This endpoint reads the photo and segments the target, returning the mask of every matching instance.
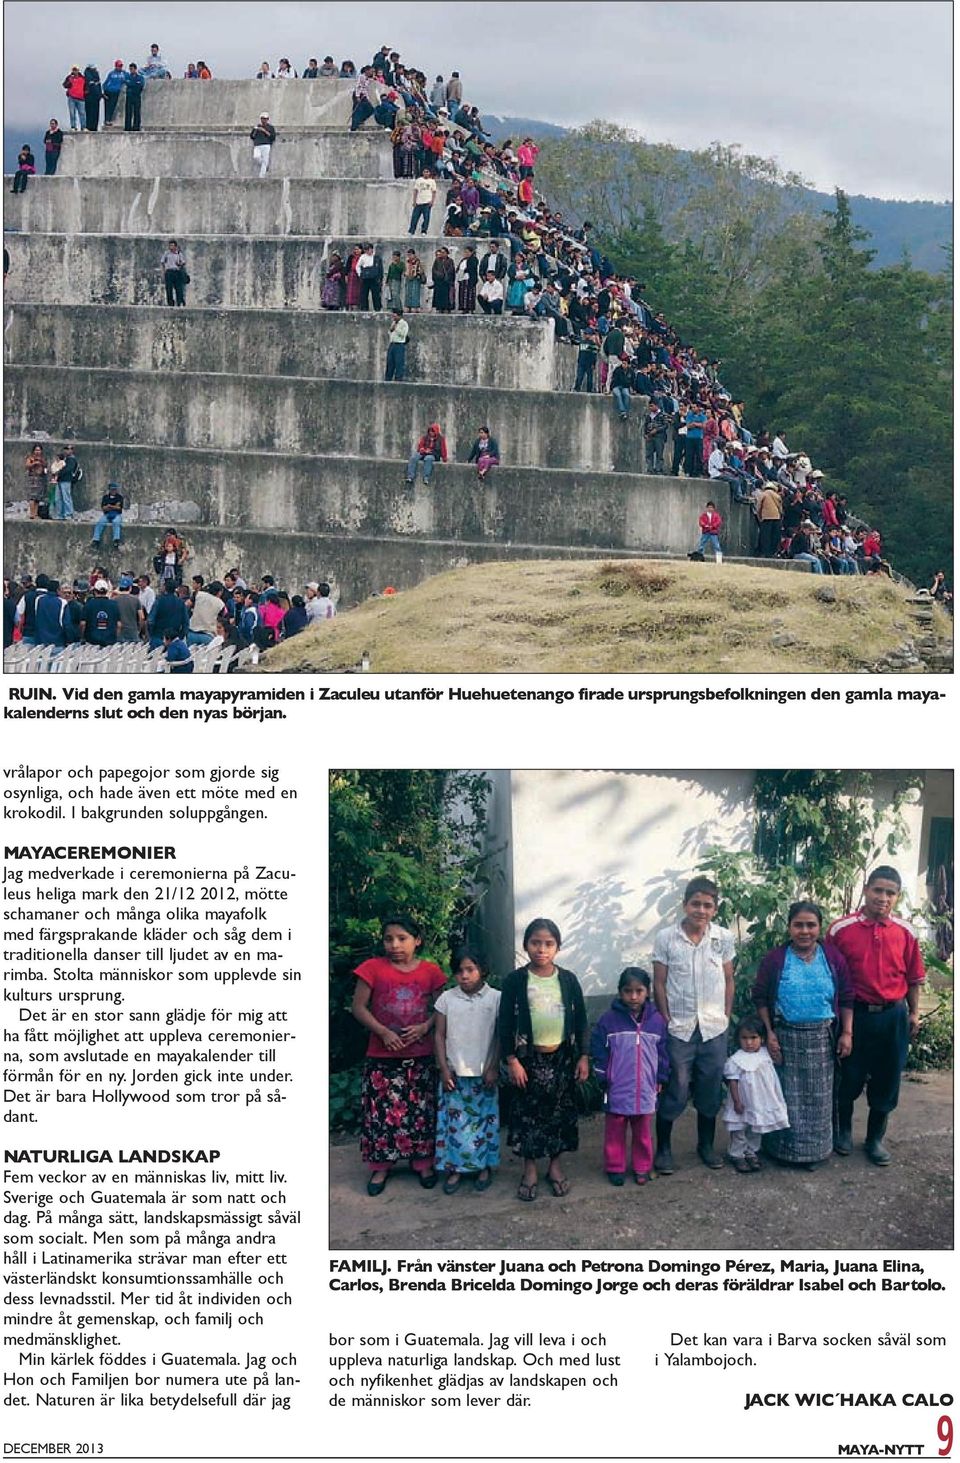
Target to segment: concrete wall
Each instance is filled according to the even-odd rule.
[[[5,236],[12,267],[5,295],[5,303],[43,303],[67,306],[163,304],[166,298],[159,262],[169,236],[145,236],[44,234]],[[185,255],[190,279],[186,297],[190,305],[236,310],[255,309],[289,309],[320,310],[324,276],[333,250],[340,250],[342,259],[364,238],[194,237],[181,233],[174,235]],[[415,246],[428,277],[439,240],[417,238],[415,245],[408,236],[380,240],[375,234],[371,241],[380,244],[385,271],[393,252]],[[564,359],[572,379],[577,365],[571,349],[565,348]],[[424,288],[421,309],[431,312],[432,294]]]
[[[700,857],[714,843],[732,850],[748,849],[752,840],[752,772],[513,771],[509,776],[512,876],[509,887],[493,885],[489,898],[508,907],[490,913],[492,928],[514,930],[513,945],[494,950],[495,969],[508,970],[519,962],[522,931],[529,921],[540,915],[556,920],[563,936],[561,961],[579,974],[587,996],[613,992],[620,970],[629,963],[650,967],[653,938],[679,916],[679,896],[685,881],[697,871]]]
[[[5,359],[66,367],[85,358],[105,368],[240,373],[252,371],[268,376],[341,377],[365,380],[382,380],[390,313],[320,312],[305,329],[280,311],[107,308],[24,305],[11,307],[5,314]],[[407,349],[407,378],[466,386],[479,381],[498,388],[550,390],[553,386],[555,349],[551,324],[464,317],[454,320],[430,314],[410,317],[411,333]]]
[[[441,421],[453,455],[464,459],[480,424],[485,422],[499,439],[504,464],[599,471],[635,471],[641,461],[642,443],[639,416],[621,424],[607,399],[532,391],[516,392],[459,386],[220,375],[150,373],[73,368],[52,372],[44,367],[8,365],[5,372],[6,436],[24,437],[38,431],[85,441],[134,442],[158,445],[372,456],[404,460],[428,422]]]
[[[58,172],[63,176],[87,179],[111,177],[152,178],[156,177],[213,179],[227,177],[256,178],[260,167],[253,159],[250,132],[254,119],[230,134],[113,131],[76,133],[64,148]],[[271,156],[271,170],[275,175],[296,178],[348,178],[393,179],[393,167],[389,134],[378,128],[374,131],[316,133],[308,135],[280,128]]]
[[[391,585],[399,589],[411,589],[429,576],[473,564],[543,559],[543,552],[535,546],[391,537],[352,536],[185,526],[185,532],[193,551],[191,571],[215,577],[238,565],[247,578],[271,571],[292,592],[307,581],[328,579],[339,586],[342,607],[350,607]],[[6,566],[16,573],[46,571],[62,579],[88,573],[100,558],[120,571],[148,572],[159,541],[159,532],[168,525],[127,528],[120,552],[104,548],[96,555],[89,547],[88,531],[81,526],[18,520],[5,523]],[[550,548],[550,557],[560,559],[596,558],[597,552],[566,548]],[[628,674],[632,669],[629,645],[624,647],[623,671]],[[613,550],[608,557],[630,557]]]
[[[13,196],[8,185],[4,198],[5,243],[16,261],[15,248],[27,246],[18,236],[32,233],[147,234],[161,240],[198,234],[241,236],[291,235],[393,237],[407,233],[411,209],[410,182],[310,178],[291,179],[269,174],[266,178],[101,178],[92,186],[82,186],[80,178],[34,177],[23,194]],[[29,254],[14,270],[7,288],[18,287],[31,265]],[[440,230],[442,209],[433,210],[431,233]],[[45,257],[40,255],[35,267],[42,269]]]
[[[332,78],[298,79],[295,86],[286,81],[218,80],[215,76],[211,81],[202,83],[182,79],[148,81],[142,105],[143,124],[146,129],[158,128],[227,126],[252,128],[261,111],[267,111],[275,127],[343,127],[349,124],[352,109],[351,96],[354,82]]]
[[[220,524],[229,528],[301,530],[306,524],[320,534],[389,535],[546,546],[592,547],[597,553],[618,549],[686,554],[697,541],[697,520],[705,498],[704,485],[683,479],[507,466],[481,486],[471,466],[452,463],[437,469],[430,487],[406,488],[401,460],[203,451],[126,446],[80,445],[78,452],[86,477],[75,497],[78,512],[96,509],[105,484],[112,479],[122,483],[139,522]],[[21,440],[7,443],[4,477],[4,503],[23,513],[26,496],[23,462],[30,444]],[[752,529],[747,510],[730,508],[727,552],[752,553]]]

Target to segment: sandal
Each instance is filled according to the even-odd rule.
[[[435,1170],[428,1173],[418,1173],[418,1178],[420,1186],[425,1189],[429,1190],[434,1188],[438,1181],[438,1176]]]
[[[376,1180],[371,1176],[367,1184],[366,1189],[367,1194],[373,1198],[382,1194],[387,1184],[389,1175],[388,1172],[383,1172],[380,1181]]]
[[[489,1169],[481,1171],[474,1181],[474,1191],[480,1193],[485,1192],[491,1185],[493,1180],[493,1176]]]
[[[522,1182],[518,1185],[517,1198],[523,1202],[533,1202],[537,1197],[537,1182],[530,1184]]]
[[[650,1182],[650,1176],[649,1172],[636,1172],[634,1176],[635,1185],[642,1186]]]
[[[450,1195],[456,1193],[460,1185],[461,1177],[459,1173],[451,1172],[445,1179],[443,1186],[443,1194]]]
[[[565,1178],[560,1179],[547,1175],[547,1180],[550,1185],[553,1196],[559,1198],[566,1196],[570,1191],[570,1182]]]
[[[757,1154],[747,1155],[747,1162],[749,1163],[751,1171],[758,1172],[762,1170],[764,1166]]]
[[[738,1173],[747,1174],[753,1171],[752,1166],[744,1156],[733,1160],[733,1166]]]

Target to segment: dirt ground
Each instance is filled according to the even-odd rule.
[[[564,1159],[573,1186],[567,1198],[555,1200],[542,1182],[536,1202],[524,1205],[515,1198],[521,1164],[506,1151],[492,1189],[478,1196],[467,1182],[455,1196],[443,1196],[440,1186],[425,1193],[411,1173],[399,1169],[380,1198],[368,1198],[356,1143],[334,1144],[330,1156],[332,1249],[472,1250],[571,1249],[946,1249],[952,1247],[953,1127],[953,1074],[935,1073],[905,1080],[887,1139],[894,1161],[886,1170],[870,1165],[859,1145],[846,1160],[835,1156],[814,1173],[768,1165],[758,1174],[741,1176],[729,1165],[716,1173],[703,1168],[695,1154],[695,1118],[689,1110],[676,1125],[673,1146],[677,1172],[640,1188],[628,1182],[621,1190],[608,1185],[601,1163],[602,1116],[580,1120],[580,1150]],[[856,1111],[855,1140],[862,1141],[866,1107],[862,1101]]]

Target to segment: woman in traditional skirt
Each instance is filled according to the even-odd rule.
[[[443,1192],[449,1195],[458,1191],[463,1174],[473,1178],[476,1192],[486,1191],[492,1181],[492,1173],[499,1165],[499,1116],[497,1092],[499,1072],[497,1021],[500,993],[487,984],[483,959],[475,950],[465,946],[455,953],[452,967],[457,985],[438,996],[435,1009],[435,1048],[440,1077],[438,1100],[436,1158],[437,1168],[445,1173]]]
[[[555,922],[539,917],[528,925],[522,941],[529,963],[511,973],[503,982],[499,1018],[500,1048],[513,1089],[507,1138],[515,1154],[523,1159],[523,1173],[516,1197],[527,1203],[537,1198],[538,1176],[537,1159],[547,1158],[546,1178],[555,1197],[565,1196],[571,1187],[560,1165],[560,1153],[578,1149],[575,1083],[587,1081],[590,1063],[586,1052],[587,1023],[582,991],[576,975],[554,964],[562,940]]]
[[[792,904],[788,912],[788,943],[766,953],[760,964],[752,994],[757,1012],[766,1030],[768,1051],[778,1068],[791,1127],[764,1135],[763,1152],[782,1163],[812,1167],[825,1160],[833,1149],[834,1082],[837,1058],[847,1057],[852,1049],[853,989],[851,975],[843,954],[833,943],[821,941],[823,917],[819,905],[805,900]]]
[[[360,280],[357,265],[362,250],[359,245],[355,245],[350,253],[345,267],[346,277],[345,304],[347,309],[359,309],[361,290]]]
[[[446,984],[444,975],[437,965],[419,958],[422,936],[419,925],[407,916],[393,915],[380,926],[384,955],[365,961],[354,970],[357,980],[352,1006],[353,1015],[370,1033],[361,1084],[361,1156],[371,1171],[366,1191],[373,1197],[382,1193],[395,1162],[408,1159],[423,1188],[435,1186],[434,1155],[436,1136],[436,1074],[433,1058],[433,1005],[436,992]]]
[[[330,257],[329,264],[325,274],[324,282],[321,293],[321,305],[324,309],[339,310],[343,308],[345,271],[343,261],[339,252],[334,252]]]
[[[414,250],[408,250],[404,270],[404,295],[403,302],[405,312],[410,313],[418,312],[421,307],[421,297],[425,276],[421,260]]]
[[[452,312],[454,307],[455,266],[447,248],[441,245],[437,250],[431,272],[434,310],[443,313]]]

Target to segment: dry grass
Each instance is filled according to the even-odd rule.
[[[374,599],[277,649],[260,662],[263,672],[334,671],[351,668],[369,650],[371,671],[386,673],[688,672],[695,673],[848,672],[872,667],[883,656],[917,634],[902,591],[885,579],[846,580],[742,566],[624,559],[606,562],[533,561],[479,565],[439,575],[395,597]],[[825,584],[837,593],[834,603],[823,603],[816,595]]]

